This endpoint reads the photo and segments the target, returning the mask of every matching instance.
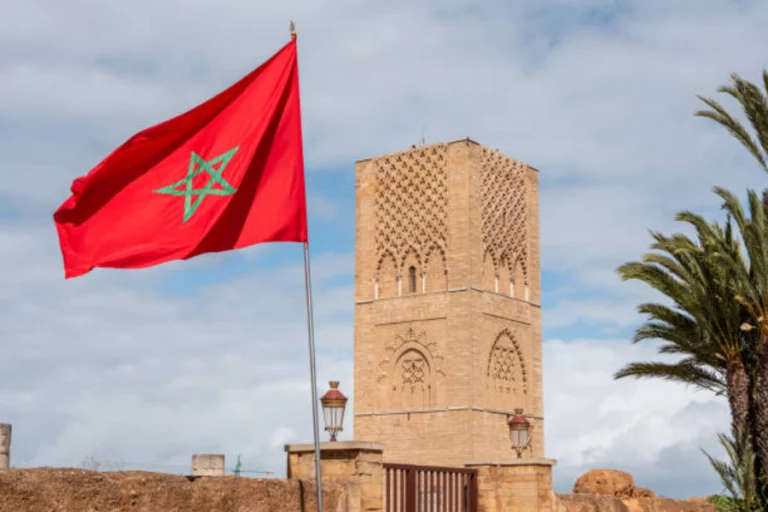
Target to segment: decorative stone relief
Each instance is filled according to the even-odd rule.
[[[403,332],[395,336],[395,340],[386,347],[384,357],[379,365],[380,374],[376,381],[381,382],[399,372],[403,385],[412,383],[418,376],[424,374],[421,368],[431,371],[440,376],[446,376],[442,369],[443,359],[436,342],[427,341],[425,332],[417,332],[410,326]],[[423,360],[423,364],[417,361],[416,354]],[[393,382],[397,383],[397,379],[392,378]]]
[[[498,392],[509,394],[515,394],[519,391],[527,395],[527,375],[521,349],[518,342],[508,329],[504,329],[497,337],[490,351],[487,373],[488,385]]]
[[[430,369],[425,357],[422,353],[414,349],[410,349],[399,358],[397,366],[397,370],[402,380],[402,388],[414,391],[417,385],[427,384],[429,380]]]
[[[435,385],[438,378],[446,376],[442,369],[443,363],[443,358],[439,351],[437,343],[427,341],[426,332],[417,332],[410,327],[401,333],[396,335],[394,341],[386,347],[384,356],[379,365],[380,372],[377,382],[384,385],[379,389],[385,394],[381,397],[382,403],[387,403],[396,409],[403,410],[428,408],[433,406]]]
[[[492,262],[497,275],[502,264],[510,275],[514,275],[516,265],[521,267],[526,283],[514,283],[519,287],[523,287],[528,281],[528,228],[527,224],[528,206],[526,202],[526,184],[523,164],[487,148],[482,148],[482,231],[485,257]]]
[[[375,227],[375,241],[377,264],[377,280],[387,271],[381,267],[389,253],[395,258],[399,275],[404,276],[410,262],[418,262],[419,266],[428,263],[431,272],[442,266],[439,274],[444,273],[447,235],[447,175],[446,171],[447,145],[439,144],[390,155],[376,160]],[[441,262],[434,262],[435,258],[440,258]],[[424,268],[416,268],[422,274]]]

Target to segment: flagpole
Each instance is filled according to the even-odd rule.
[[[319,401],[317,387],[313,312],[312,301],[311,274],[309,254],[309,245],[307,240],[304,244],[304,255],[305,287],[307,311],[308,329],[308,336],[310,368],[312,403],[314,444],[315,450],[315,474],[317,485],[317,508],[318,512],[323,512],[323,503],[321,461],[321,456],[319,434],[318,401]],[[290,31],[292,40],[296,41],[296,32],[294,23],[291,19],[290,26]]]
[[[315,452],[315,469],[317,485],[317,496],[318,512],[323,512],[322,480],[321,473],[321,456],[319,438],[318,398],[316,372],[313,314],[311,284],[311,276],[309,256],[308,242],[304,242],[304,258],[308,328],[309,349],[312,396],[313,424]]]

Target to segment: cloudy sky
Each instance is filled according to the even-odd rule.
[[[0,420],[14,424],[13,465],[81,465],[86,458],[187,472],[191,453],[227,453],[229,466],[240,453],[244,469],[284,472],[283,443],[312,440],[300,245],[267,245],[139,271],[98,271],[65,283],[51,214],[67,196],[71,182],[135,132],[193,107],[251,70],[288,42],[288,19],[297,20],[316,308],[319,380],[341,379],[343,391],[352,394],[352,302],[355,159],[407,148],[426,132],[427,142],[470,137],[540,168],[547,455],[560,461],[554,476],[557,491],[568,491],[579,474],[594,467],[630,470],[638,483],[670,496],[703,495],[721,490],[700,448],[717,452],[715,434],[728,428],[725,403],[708,394],[658,382],[613,382],[610,376],[626,362],[654,358],[653,344],[633,346],[628,341],[638,321],[635,304],[653,297],[644,288],[618,281],[615,266],[640,256],[649,243],[647,229],[676,230],[672,215],[685,207],[716,216],[718,204],[709,189],[719,183],[739,192],[766,179],[723,131],[692,114],[700,106],[695,94],[712,95],[733,71],[755,80],[765,64],[761,50],[768,47],[768,4],[757,0],[701,0],[694,2],[599,0],[485,0],[308,1],[184,0],[105,2],[98,0],[1,0],[0,49]]]

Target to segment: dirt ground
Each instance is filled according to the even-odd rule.
[[[276,479],[260,479],[230,476],[224,477],[191,479],[187,477],[147,472],[101,472],[64,468],[36,468],[32,469],[13,469],[0,473],[0,512],[192,512],[201,511],[252,512],[284,511],[308,512],[315,509],[315,486],[294,480]],[[330,512],[341,510],[342,488],[326,485],[324,489],[324,509]]]

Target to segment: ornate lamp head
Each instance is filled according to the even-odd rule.
[[[522,414],[524,409],[516,407],[514,416],[509,416],[507,421],[509,430],[510,439],[512,442],[513,449],[515,449],[519,458],[521,458],[522,453],[529,445],[530,441],[529,434],[531,424]]]
[[[330,388],[320,400],[322,405],[325,428],[331,435],[330,441],[335,443],[337,434],[343,430],[343,421],[346,404],[348,399],[338,390],[339,381],[329,381]]]

